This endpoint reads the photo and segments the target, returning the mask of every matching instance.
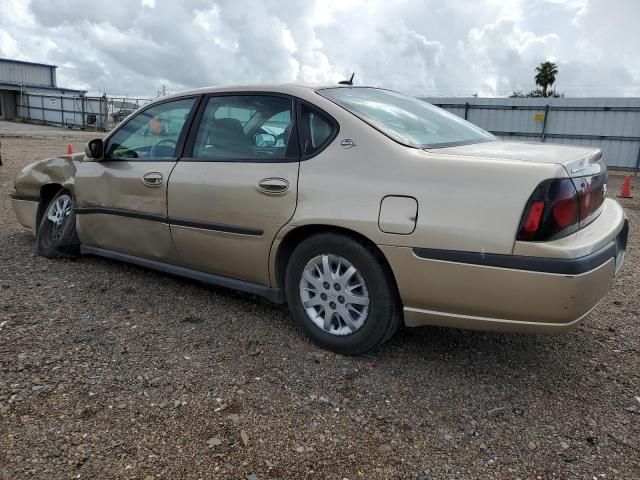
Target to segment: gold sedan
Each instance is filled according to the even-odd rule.
[[[62,156],[29,164],[16,178],[12,203],[19,222],[35,234],[38,254],[52,258],[83,254],[98,255],[259,295],[278,303],[288,303],[296,322],[318,345],[346,354],[359,354],[383,344],[401,326],[437,325],[478,329],[560,333],[582,321],[611,288],[612,280],[623,264],[628,224],[619,203],[606,198],[607,171],[600,150],[570,146],[503,142],[466,121],[422,101],[392,91],[347,85],[333,86],[262,85],[254,87],[207,88],[165,97],[133,113],[105,138],[89,141],[84,154]]]

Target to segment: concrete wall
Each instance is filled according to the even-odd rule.
[[[608,167],[623,169],[637,169],[640,162],[640,98],[526,98],[522,99],[508,98],[456,98],[432,97],[423,99],[468,120],[503,139],[536,142],[545,142],[592,146],[602,148]]]

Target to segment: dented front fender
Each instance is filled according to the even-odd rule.
[[[15,177],[14,186],[17,194],[22,196],[39,197],[42,187],[49,184],[57,184],[74,193],[75,174],[77,166],[83,157],[83,153],[82,154],[66,155],[37,161],[30,164],[23,168],[21,172]]]

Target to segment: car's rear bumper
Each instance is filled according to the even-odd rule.
[[[19,223],[24,227],[28,229],[35,234],[36,230],[36,222],[39,199],[36,197],[21,196],[16,194],[11,194],[10,196],[13,210]]]
[[[576,258],[557,258],[514,255],[495,255],[479,253],[381,246],[394,272],[404,307],[405,323],[409,326],[434,325],[473,329],[549,333],[558,333],[574,327],[588,315],[611,289],[613,278],[622,265],[627,240],[628,224],[622,212],[620,222],[610,234],[608,242],[588,255]],[[621,214],[617,205],[609,210],[608,216]]]

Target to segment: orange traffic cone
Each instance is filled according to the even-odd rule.
[[[66,153],[69,154],[73,154],[73,148],[71,144],[67,144]]]
[[[631,176],[627,175],[625,178],[619,194],[618,193],[618,197],[623,198],[632,198],[631,191]]]

